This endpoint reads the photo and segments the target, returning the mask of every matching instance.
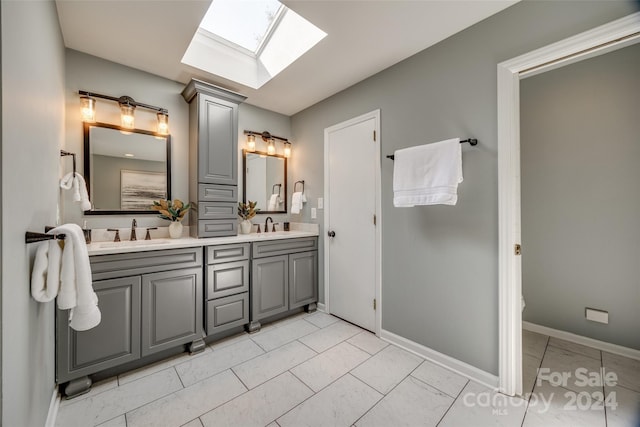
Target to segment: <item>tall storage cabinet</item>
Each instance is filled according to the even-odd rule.
[[[190,201],[194,207],[190,212],[190,229],[192,237],[209,237],[232,236],[237,234],[237,222],[236,207],[238,199],[237,179],[238,169],[238,106],[246,97],[193,78],[181,94],[190,105],[189,167],[190,171],[189,193]]]

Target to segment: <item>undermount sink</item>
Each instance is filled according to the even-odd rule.
[[[92,244],[99,248],[116,248],[114,247],[123,248],[130,247],[147,246],[167,244],[172,241],[169,239],[154,239],[150,240],[123,241],[117,242],[96,242]]]

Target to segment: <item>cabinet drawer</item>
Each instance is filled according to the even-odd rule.
[[[136,252],[132,253],[107,255],[95,255],[90,257],[91,268],[92,272],[92,280],[97,280],[138,275],[148,273],[201,266],[202,264],[202,250],[199,246],[193,248],[175,249],[155,251]]]
[[[269,256],[280,255],[298,252],[317,250],[317,237],[313,237],[309,238],[304,238],[288,239],[258,242],[253,242],[253,258],[260,258]]]
[[[226,263],[209,265],[207,268],[207,299],[223,297],[243,292],[247,292],[249,288],[249,260]]]
[[[206,330],[208,336],[222,331],[249,323],[249,312],[248,308],[249,298],[247,292],[240,294],[213,300],[207,302],[206,321]]]
[[[201,220],[230,219],[236,219],[237,215],[237,202],[200,202],[198,208],[198,219]]]
[[[206,247],[207,264],[211,264],[234,261],[248,260],[249,258],[250,243],[244,243],[242,244],[238,244],[215,246],[210,246]]]
[[[198,184],[198,202],[231,202],[237,205],[238,195],[238,187],[234,185]]]
[[[237,231],[238,223],[237,219],[226,219],[222,220],[198,220],[198,237],[202,238],[205,237],[214,237],[233,236],[237,235]]]

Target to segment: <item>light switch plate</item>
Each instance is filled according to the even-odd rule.
[[[316,219],[317,217],[317,212],[316,208],[311,208],[311,217],[312,219]]]
[[[318,209],[323,209],[323,198],[318,198],[318,200],[317,205]]]

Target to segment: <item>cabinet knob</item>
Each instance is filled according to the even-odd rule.
[[[332,230],[328,232],[328,236],[332,238],[335,237],[335,231]]]

